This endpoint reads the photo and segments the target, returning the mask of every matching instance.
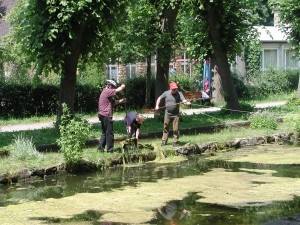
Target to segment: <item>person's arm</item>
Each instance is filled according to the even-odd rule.
[[[121,98],[123,99],[115,100],[114,105],[117,105],[122,103],[126,103],[127,99],[126,101],[126,98]]]
[[[136,139],[138,139],[139,135],[139,133],[140,129],[138,128],[137,127],[136,134]]]
[[[131,132],[131,126],[127,126],[127,137],[130,138]]]
[[[191,105],[191,102],[186,100],[181,92],[179,92],[180,96],[180,98],[183,104],[187,105]]]
[[[124,88],[125,90],[125,85],[123,84],[117,88],[116,89],[116,93],[121,92]]]
[[[158,110],[159,109],[159,105],[161,100],[161,96],[160,98],[159,96],[156,102],[155,110]]]
[[[121,98],[123,99],[115,100],[114,105],[117,105],[122,103],[126,103],[126,98]],[[121,91],[124,89],[125,89],[125,85],[123,83],[121,86],[116,89],[116,93],[120,92]]]
[[[187,105],[191,105],[191,102],[186,100],[185,98],[182,102],[183,104]]]

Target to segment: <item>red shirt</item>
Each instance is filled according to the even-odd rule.
[[[106,88],[104,89],[103,89],[100,95],[98,105],[98,114],[103,116],[112,118],[113,116],[113,107],[115,100],[111,97],[114,96],[116,93],[116,89],[110,89]]]
[[[209,83],[208,79],[205,80],[204,91],[209,91]]]

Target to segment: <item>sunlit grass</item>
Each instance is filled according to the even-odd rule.
[[[283,101],[284,101],[296,96],[296,91],[292,91],[294,92],[284,93],[275,93],[271,95],[258,97],[259,98],[243,99],[238,100],[241,102],[245,102],[249,104],[253,104],[266,102]]]
[[[205,133],[194,132],[194,134],[180,136],[180,145],[184,145],[188,143],[195,144],[202,144],[208,142],[222,142],[239,138],[243,138],[257,136],[267,134],[273,134],[277,132],[291,132],[291,126],[287,123],[279,123],[277,130],[258,129],[254,129],[233,126],[223,129],[219,129],[209,134]],[[248,119],[249,113],[245,112],[234,113],[226,111],[213,112],[191,115],[181,115],[180,124],[180,129],[190,128],[218,124],[226,124],[239,121],[244,121]],[[46,144],[55,143],[59,136],[58,131],[53,128],[46,128],[44,129],[23,131],[11,132],[0,132],[0,149],[10,150],[15,139],[20,135],[31,139],[35,146]],[[53,164],[57,164],[59,162],[63,162],[63,157],[61,153],[56,153],[53,152],[45,154],[44,160],[13,160],[9,157],[0,159],[0,172],[10,171],[14,172],[21,168],[25,168],[41,167]],[[163,126],[163,121],[156,118],[147,118],[141,129],[142,133],[158,132],[157,137],[145,140],[140,139],[138,143],[145,144],[153,143],[160,146]],[[268,110],[272,111],[277,117],[286,117],[295,114],[300,115],[300,107],[293,105],[285,105],[283,106],[269,107]],[[97,152],[96,146],[84,149],[83,158],[97,162],[98,158],[109,157],[112,155]],[[49,121],[55,121],[55,116],[51,117],[32,118],[21,120],[16,120],[12,119],[4,121],[0,120],[1,125],[7,124]],[[122,121],[113,121],[115,137],[125,137],[126,133],[124,122]],[[270,97],[260,101],[260,102],[285,100],[292,97],[295,93],[290,94]],[[101,133],[101,127],[99,122],[92,125],[92,138],[99,138]],[[172,149],[172,138],[170,135],[169,144],[163,147],[164,150]],[[87,118],[98,116],[90,114],[83,116]],[[114,115],[125,115],[127,112],[119,112]],[[118,142],[114,143],[118,148]]]
[[[50,116],[40,116],[42,117],[33,116],[29,118],[8,118],[6,119],[0,118],[0,126],[8,125],[21,124],[35,123],[42,122],[50,121],[53,122],[55,121],[56,117],[57,116],[54,115]]]
[[[253,129],[236,126],[229,127],[224,129],[217,129],[211,133],[202,133],[196,132],[190,135],[181,135],[179,139],[179,144],[182,145],[191,144],[191,145],[195,144],[199,145],[210,142],[215,142],[222,143],[226,141],[231,141],[237,138],[247,138],[259,136],[263,135],[274,134],[280,132],[292,132],[290,125],[287,123],[279,123],[277,130],[259,129]],[[13,160],[9,157],[0,160],[0,173],[9,171],[12,172],[17,172],[21,168],[25,168],[42,167],[50,165],[59,163],[60,162],[64,162],[63,155],[58,152],[51,152],[44,154],[43,160]],[[120,155],[120,153],[101,153],[97,151],[97,147],[95,146],[93,147],[85,148],[83,154],[83,158],[93,162],[97,163],[100,158],[108,158],[108,157]],[[161,136],[157,136],[159,137],[148,139],[140,139],[139,142],[141,144],[155,144],[160,147],[161,141]],[[172,141],[172,135],[169,138],[168,144],[160,148],[166,151],[173,150]],[[115,146],[116,148],[120,146],[118,141],[116,141]]]
[[[0,173],[4,173],[8,172],[13,173],[18,171],[22,168],[32,168],[36,167],[40,168],[49,166],[50,165],[55,165],[61,162],[64,162],[63,155],[59,153],[50,152],[48,153],[42,153],[43,155],[43,160],[37,160],[33,159],[25,160],[18,160],[14,159],[11,157],[5,157],[1,159],[0,160],[0,165],[1,165],[0,169]]]

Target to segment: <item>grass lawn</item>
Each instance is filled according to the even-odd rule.
[[[185,143],[198,144],[214,141],[222,142],[228,140],[232,140],[235,138],[239,138],[257,136],[265,134],[271,134],[281,132],[286,132],[292,130],[291,124],[283,122],[279,124],[277,130],[263,129],[255,129],[236,127],[231,127],[221,130],[217,130],[213,133],[208,134],[200,133],[196,133],[193,135],[184,135],[180,136],[180,144],[184,145]],[[202,126],[227,123],[248,120],[250,113],[244,111],[237,113],[224,110],[220,110],[222,111],[206,113],[195,115],[181,115],[180,126],[181,129]],[[0,150],[10,150],[14,140],[21,134],[29,139],[31,139],[35,146],[46,144],[55,143],[59,137],[59,133],[54,129],[48,128],[46,129],[11,132],[0,132]],[[56,163],[65,161],[61,153],[46,153],[42,160],[23,160],[13,159],[10,157],[0,159],[0,173],[9,171],[14,172],[21,168],[27,167],[28,168],[50,165]],[[278,117],[290,117],[294,115],[298,116],[300,112],[300,107],[298,106],[286,104],[288,105],[273,107],[269,107],[268,110]],[[162,131],[163,123],[162,118],[148,118],[141,128],[141,132],[145,133]],[[86,148],[84,151],[83,157],[92,161],[96,161],[101,157],[105,157],[107,153],[98,153],[96,148]],[[125,136],[126,133],[123,121],[114,121],[114,128],[115,136]],[[91,138],[99,138],[101,130],[100,124],[93,124],[91,132]],[[161,136],[150,140],[139,140],[140,143],[154,143],[160,146],[161,140]],[[289,94],[279,100],[285,100],[292,96]],[[171,145],[167,145],[162,148],[165,149],[169,149],[173,147]],[[272,101],[277,101],[280,99],[275,99]],[[29,120],[25,120],[24,124]],[[173,141],[169,140],[169,144]]]

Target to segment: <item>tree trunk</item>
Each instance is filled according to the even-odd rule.
[[[151,56],[150,54],[147,58],[147,64],[146,81],[146,88],[145,103],[144,108],[148,108],[147,109],[151,108],[150,104],[151,94]]]
[[[216,64],[216,60],[214,55],[211,55],[211,66],[213,74],[212,79],[212,97],[214,97],[212,100],[212,102],[224,102],[225,100],[223,94],[222,95],[223,91],[221,84],[221,78],[219,73],[218,68]]]
[[[86,23],[82,23],[78,28],[77,39],[73,39],[70,46],[70,54],[66,55],[65,57],[63,69],[63,74],[61,78],[60,89],[58,108],[57,112],[56,125],[59,125],[62,113],[62,104],[65,103],[69,109],[71,114],[75,113],[74,112],[75,89],[76,85],[76,74],[78,63],[79,58],[81,50],[82,43],[84,32],[85,26],[86,28]]]
[[[216,65],[218,69],[218,73],[220,76],[220,80],[224,98],[227,104],[227,109],[239,110],[240,108],[236,92],[234,86],[233,79],[231,75],[230,67],[228,62],[228,58],[226,52],[222,46],[222,40],[221,31],[218,25],[218,15],[216,15],[217,9],[216,11],[213,7],[208,10],[207,18],[209,26],[209,33],[211,40],[213,51],[213,56],[216,62]]]
[[[160,26],[161,30],[165,37],[170,37],[164,39],[164,43],[160,43],[162,47],[157,49],[157,63],[156,84],[156,88],[155,99],[157,99],[164,91],[168,90],[169,74],[169,64],[171,59],[172,43],[170,43],[170,40],[173,40],[174,36],[174,24],[178,13],[179,7],[177,3],[174,8],[165,8],[161,17],[161,22]],[[160,104],[164,104],[163,100]]]
[[[300,78],[299,76],[298,87],[296,95],[297,98],[300,98]]]
[[[5,78],[4,72],[5,74],[4,67],[4,63],[0,63],[0,81],[4,82],[5,81],[4,77]]]

